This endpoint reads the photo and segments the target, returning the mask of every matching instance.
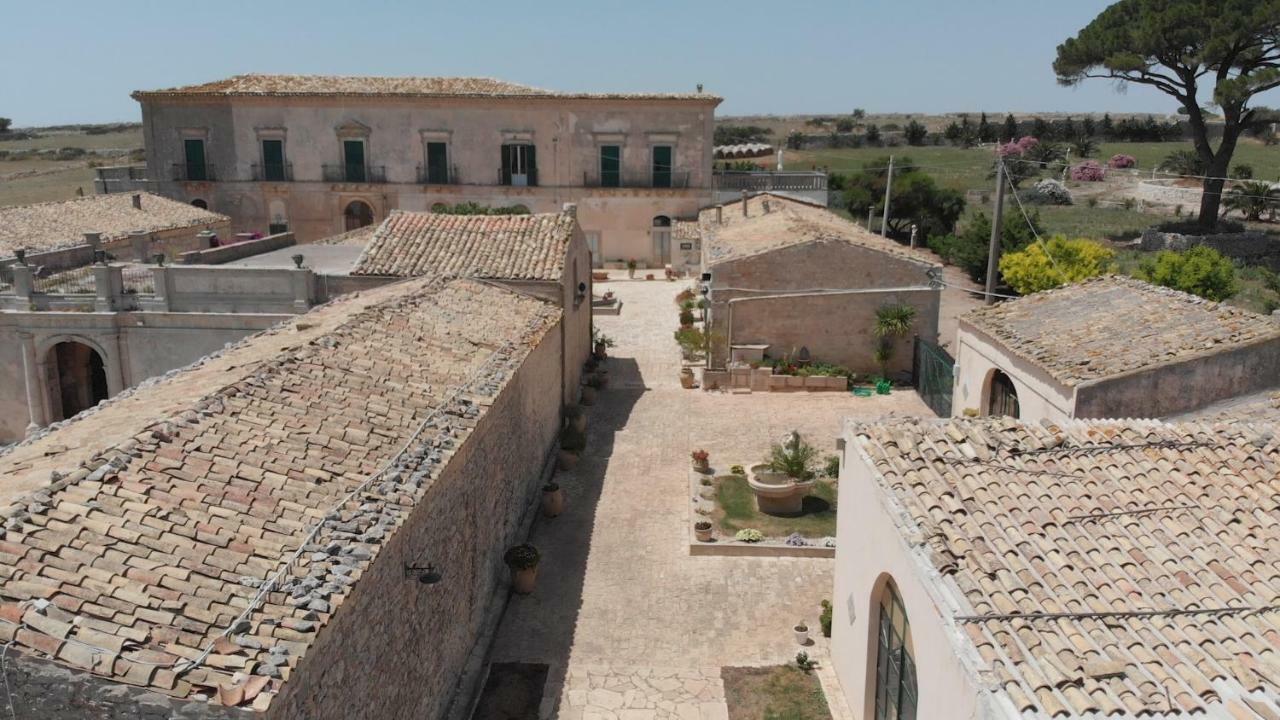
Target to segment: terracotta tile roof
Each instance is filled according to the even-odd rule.
[[[889,495],[881,499],[922,564],[922,579],[939,590],[940,610],[959,630],[953,637],[978,679],[1018,709],[1008,717],[1208,716],[1215,718],[1275,718],[1280,710],[1280,448],[1275,431],[1232,426],[1170,425],[1154,421],[1075,421],[1059,428],[1023,425],[1011,420],[952,420],[850,426],[850,449],[875,469],[874,478]]]
[[[557,92],[490,78],[462,77],[391,77],[246,74],[206,83],[151,91],[135,91],[131,96],[136,100],[192,96],[237,97],[270,96],[282,97],[299,96],[340,97],[363,96],[525,98],[647,100],[690,100],[718,103],[722,98],[704,93],[579,93]]]
[[[577,224],[570,213],[548,213],[521,215],[458,215],[401,211],[392,213],[381,225],[352,270],[353,275],[414,276],[438,274],[472,277],[529,280],[560,280],[564,270],[565,254]]]
[[[1174,420],[1200,420],[1220,422],[1265,423],[1280,424],[1280,390],[1273,388],[1265,391],[1227,399],[1174,418]]]
[[[264,708],[381,548],[525,358],[560,316],[555,306],[475,281],[417,279],[350,296],[293,320],[166,379],[137,388],[0,457],[0,483],[4,488],[40,486],[4,507],[5,531],[0,546],[0,643],[111,679],[187,699],[199,693]]]
[[[312,244],[323,245],[354,246],[364,247],[371,241],[374,234],[378,228],[375,224],[366,226],[317,240]]]
[[[26,248],[32,252],[84,244],[83,234],[87,232],[101,232],[105,241],[127,238],[129,231],[140,230],[150,232],[186,228],[198,231],[206,226],[229,222],[228,217],[184,203],[171,200],[149,193],[143,193],[141,211],[132,206],[132,192],[87,196],[70,200],[0,208],[0,257],[11,257],[15,249]]]
[[[716,223],[716,207],[705,208],[700,212],[699,221],[706,254],[710,264],[746,257],[781,248],[819,240],[836,240],[866,247],[933,266],[938,264],[936,257],[926,251],[915,251],[898,243],[870,232],[819,205],[771,193],[753,194],[747,201],[747,216],[743,216],[741,199],[723,205],[721,213],[723,223]],[[764,212],[764,202],[769,202],[770,212]]]
[[[1038,366],[1068,386],[1150,366],[1220,352],[1233,347],[1280,338],[1280,323],[1247,311],[1127,277],[1107,276],[973,310],[961,319],[1001,343],[1006,349]]]

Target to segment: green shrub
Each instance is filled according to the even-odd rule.
[[[731,474],[736,475],[746,475],[745,468],[741,465],[732,465],[730,469]]]
[[[840,460],[838,455],[830,455],[825,458],[824,465],[824,476],[831,478],[838,478],[840,469]]]
[[[975,282],[985,283],[991,231],[991,220],[984,212],[978,212],[964,225],[958,234],[928,239],[927,245],[940,255],[944,261],[963,269]],[[1006,212],[1002,221],[1001,248],[1002,254],[1012,253],[1025,247],[1035,240],[1035,234],[1044,232],[1037,213],[1030,214],[1030,226],[1020,212]]]
[[[764,539],[764,535],[758,530],[747,528],[738,531],[735,535],[735,539],[739,541],[750,543],[760,542]]]
[[[685,326],[692,325],[694,321],[694,317],[692,311],[688,309],[681,309],[679,316],[679,321],[680,325]]]
[[[537,566],[540,561],[540,553],[535,546],[526,543],[509,548],[504,555],[504,562],[511,568],[515,570],[521,570],[530,569]]]
[[[821,602],[822,611],[820,617],[820,624],[823,637],[830,638],[832,633],[832,622],[833,608],[832,604],[828,599]]]
[[[1111,269],[1114,252],[1098,243],[1087,239],[1069,239],[1056,235],[1043,244],[1034,243],[1021,250],[1001,257],[999,263],[999,269],[1008,285],[1021,295],[1050,289],[1106,273]]]
[[[1161,251],[1155,258],[1143,261],[1138,270],[1137,276],[1149,282],[1196,295],[1212,301],[1222,301],[1234,295],[1239,289],[1235,267],[1231,260],[1212,248],[1199,245],[1182,252],[1172,251]]]
[[[807,442],[800,440],[793,445],[789,443],[772,445],[769,461],[770,469],[775,472],[785,473],[789,477],[802,481],[811,480],[814,476],[813,468],[819,451]]]

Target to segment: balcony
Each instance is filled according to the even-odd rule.
[[[512,173],[510,170],[500,167],[497,174],[498,184],[502,186],[525,187],[534,187],[538,185],[538,173],[536,167],[530,167],[525,174]]]
[[[356,164],[339,164],[335,165],[322,165],[323,181],[328,182],[363,183],[386,183],[385,166],[368,166]]]
[[[418,165],[416,175],[418,184],[429,185],[455,185],[460,184],[460,176],[456,165],[449,167],[434,167]]]
[[[291,163],[286,162],[284,163],[256,163],[252,165],[253,180],[261,182],[290,182],[294,180]]]
[[[173,168],[173,180],[181,182],[195,182],[216,181],[217,178],[214,165],[205,163],[174,163]]]
[[[583,187],[592,188],[663,188],[683,189],[691,186],[691,172],[686,170],[671,170],[669,171],[637,173],[589,171],[583,173]]]

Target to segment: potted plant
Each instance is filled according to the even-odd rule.
[[[576,432],[585,433],[587,426],[587,418],[585,413],[579,405],[571,405],[566,408],[565,413],[566,421]]]
[[[694,526],[696,538],[699,542],[712,542],[712,524],[708,521],[697,521]]]
[[[797,643],[802,646],[805,646],[809,644],[809,629],[806,623],[802,621],[795,625],[793,629]]]
[[[651,281],[655,279],[655,275],[651,273],[647,273],[645,277],[646,282],[647,281]]]
[[[629,279],[634,279],[637,266],[637,262],[634,258],[627,260],[626,265],[627,270]]]
[[[548,518],[554,518],[563,512],[564,506],[564,495],[562,490],[558,484],[553,481],[543,486],[542,491],[541,508],[544,516]]]
[[[607,375],[604,374],[597,371],[597,372],[591,374],[586,377],[586,384],[590,387],[596,390],[602,389],[607,383]]]
[[[594,359],[598,362],[603,362],[607,357],[607,349],[615,346],[615,341],[610,337],[598,332],[594,327],[592,331],[593,339],[593,353]]]
[[[504,561],[513,572],[513,585],[516,592],[520,594],[528,594],[534,591],[536,581],[537,571],[540,561],[540,554],[536,547],[527,543],[510,547],[504,555]]]
[[[581,389],[579,400],[579,403],[584,406],[591,406],[594,404],[596,397],[596,389],[590,385],[584,384]]]
[[[695,449],[691,454],[693,467],[696,471],[704,473],[709,472],[710,468],[709,463],[709,453],[703,449]]]
[[[687,308],[682,308],[679,313],[679,323],[682,328],[692,327],[694,321],[694,316],[691,310]]]
[[[691,367],[683,367],[680,374],[680,382],[683,389],[692,389],[695,385],[695,378],[693,370]]]

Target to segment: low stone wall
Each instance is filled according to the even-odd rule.
[[[1198,245],[1204,245],[1218,251],[1224,255],[1250,265],[1260,265],[1275,271],[1280,271],[1280,245],[1267,235],[1260,232],[1226,233],[1207,235],[1187,235],[1175,233],[1162,232],[1150,227],[1142,235],[1139,242],[1140,249],[1146,251],[1174,250],[1182,251]]]
[[[1203,191],[1202,186],[1186,187],[1174,184],[1170,181],[1145,181],[1138,183],[1134,195],[1139,199],[1148,203],[1174,206],[1183,205],[1192,210],[1198,209]]]
[[[805,391],[812,392],[831,391],[848,392],[848,381],[847,377],[816,376],[774,375],[769,367],[752,368],[742,367],[725,370],[703,370],[702,386],[704,390],[725,389],[746,389],[763,392],[794,392]]]
[[[293,234],[289,232],[266,236],[260,239],[226,245],[214,248],[185,252],[180,255],[180,263],[189,265],[198,264],[213,265],[222,264],[295,245],[296,241]]]

